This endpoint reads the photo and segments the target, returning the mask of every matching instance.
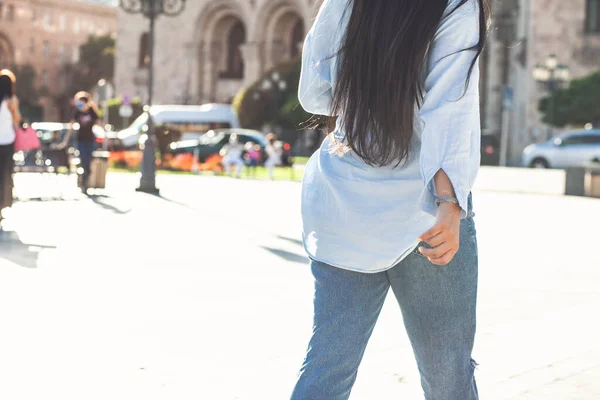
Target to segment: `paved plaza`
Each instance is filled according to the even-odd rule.
[[[300,242],[299,183],[171,175],[159,175],[160,197],[135,193],[136,175],[112,174],[107,190],[86,198],[74,190],[70,182],[31,176],[17,176],[18,200],[0,233],[0,398],[10,400],[189,400],[276,400],[288,398],[311,331],[312,283],[308,263]],[[480,292],[477,341],[474,357],[480,365],[477,376],[482,400],[600,400],[600,255],[597,232],[600,225],[600,200],[580,198],[477,191],[474,196],[480,251]],[[397,303],[390,297],[378,322],[359,374],[351,400],[422,399],[418,376]]]

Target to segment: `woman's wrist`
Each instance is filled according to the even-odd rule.
[[[460,215],[461,213],[461,208],[458,204],[450,202],[443,202],[439,204],[438,209],[439,212],[451,214],[456,214]]]

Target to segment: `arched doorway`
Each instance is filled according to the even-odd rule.
[[[299,18],[296,23],[292,31],[290,43],[290,52],[291,58],[295,58],[301,56],[301,46],[304,41],[305,35],[305,31],[304,24],[303,20]]]
[[[228,34],[226,36],[226,40],[224,44],[225,52],[224,50],[225,61],[219,74],[219,77],[223,79],[244,79],[244,62],[241,49],[241,46],[246,43],[246,31],[242,22],[238,20],[230,29]]]
[[[266,70],[282,62],[288,61],[299,56],[301,52],[301,45],[304,39],[305,31],[305,25],[301,14],[293,3],[283,2],[274,4],[263,11],[264,17],[266,21],[263,35],[265,44]]]
[[[198,64],[199,90],[198,97],[200,102],[226,102],[234,96],[239,89],[246,74],[247,67],[243,55],[243,47],[247,42],[247,30],[240,10],[235,7],[235,3],[230,2],[208,7],[201,15],[198,22],[199,51],[198,56]]]

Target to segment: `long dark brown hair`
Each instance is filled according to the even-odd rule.
[[[423,99],[423,91],[420,82],[429,49],[450,0],[352,0],[351,13],[344,38],[339,50],[338,77],[330,107],[331,115],[339,115],[344,128],[348,147],[367,163],[374,166],[399,165],[408,158],[415,120],[415,105],[421,106]],[[470,68],[465,88],[469,85],[470,76],[484,48],[491,14],[489,0],[461,0],[452,13],[470,1],[478,1],[480,10],[480,39],[477,45],[464,51],[472,50],[476,53]]]
[[[11,99],[14,94],[14,85],[12,80],[10,76],[1,74],[0,77],[0,104],[6,99]]]

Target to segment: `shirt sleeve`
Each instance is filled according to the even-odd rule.
[[[332,97],[332,69],[336,51],[334,46],[336,29],[341,21],[335,19],[335,0],[324,0],[314,23],[305,40],[303,47],[301,76],[299,86],[299,101],[307,112],[320,115],[330,115],[330,105]]]
[[[465,86],[470,68],[476,55],[476,50],[468,50],[477,45],[480,39],[480,15],[478,2],[470,0],[453,12],[459,0],[454,0],[440,25],[429,52],[427,70],[424,83],[424,99],[419,115],[422,123],[420,165],[424,186],[419,205],[423,211],[435,216],[437,212],[435,204],[436,192],[433,177],[441,169],[448,175],[455,191],[461,210],[461,218],[466,218],[468,210],[468,197],[473,186],[480,162],[479,66],[477,61],[471,75],[468,87]]]

